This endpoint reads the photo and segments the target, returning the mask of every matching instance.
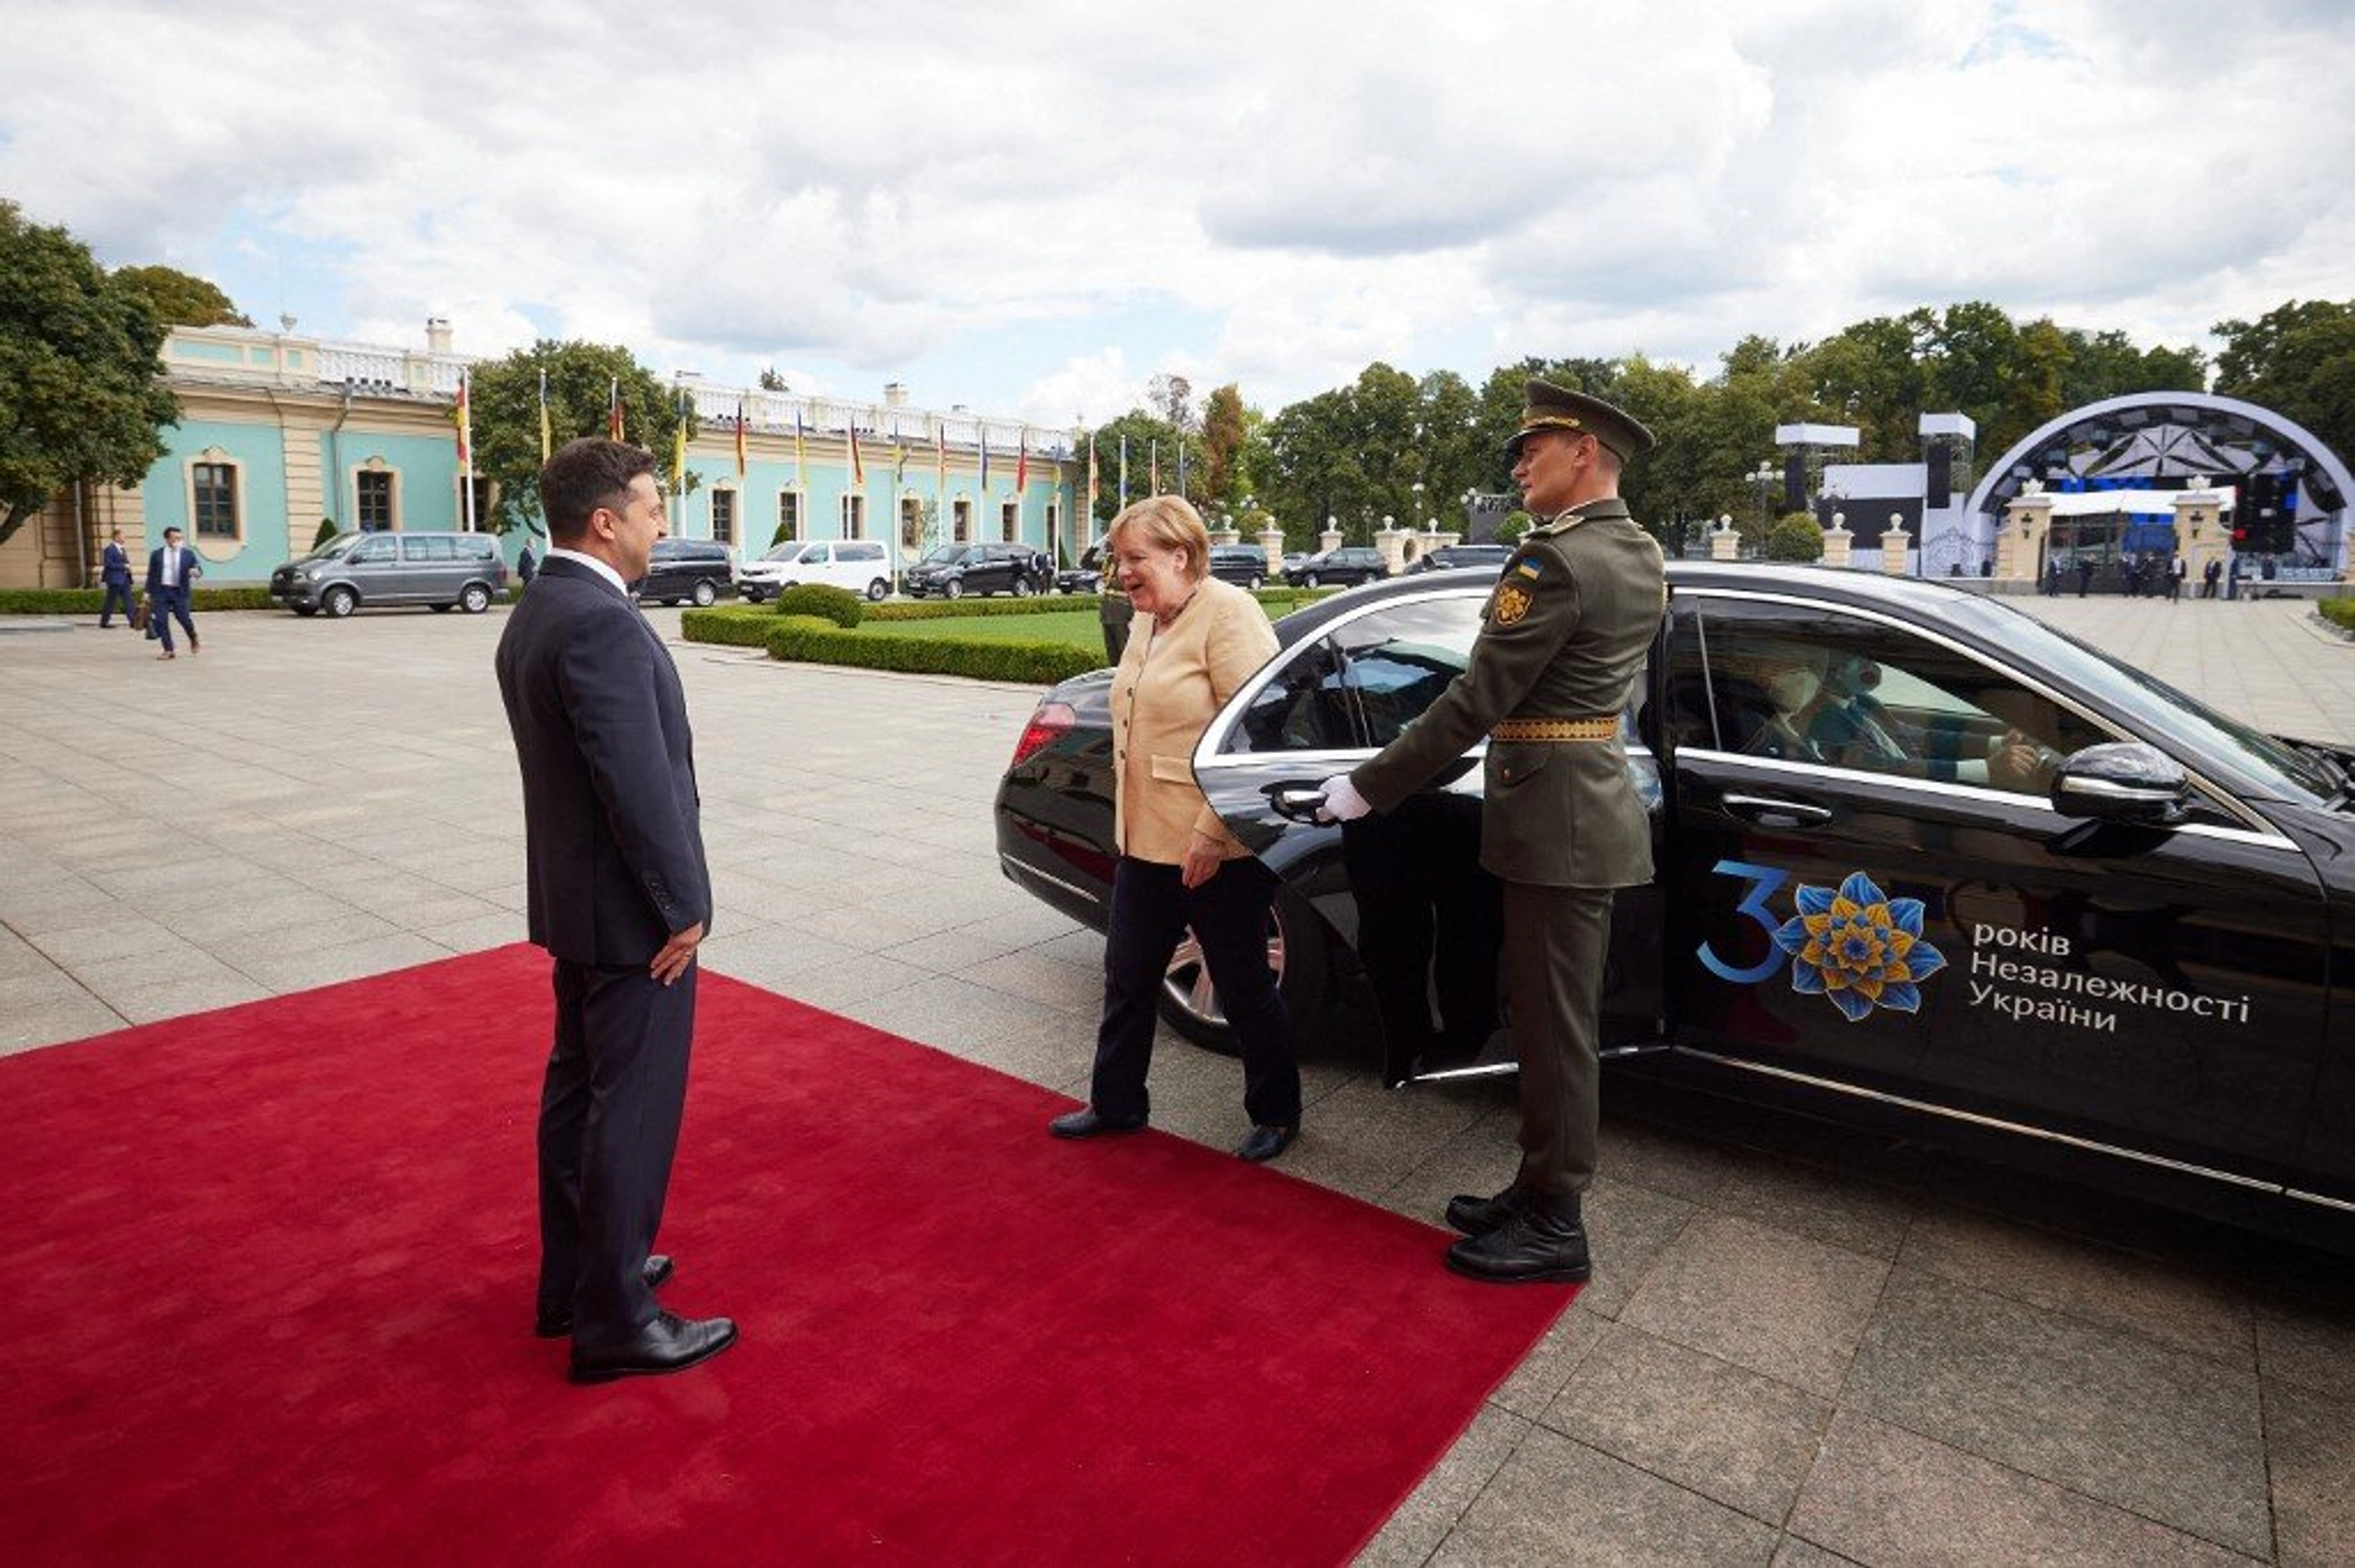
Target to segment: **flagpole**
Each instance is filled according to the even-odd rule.
[[[474,484],[474,467],[470,430],[470,372],[462,368],[458,404],[460,425],[460,443],[464,467],[462,496],[465,532],[476,532]]]

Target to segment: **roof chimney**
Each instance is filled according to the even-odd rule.
[[[448,355],[453,353],[451,326],[446,318],[437,316],[427,318],[426,332],[429,352],[435,355]]]
[[[903,383],[895,381],[886,383],[883,389],[884,401],[887,407],[898,409],[908,406],[908,391]]]

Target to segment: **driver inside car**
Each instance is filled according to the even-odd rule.
[[[1837,649],[1823,663],[1820,693],[1797,722],[1819,760],[1838,766],[1995,787],[2023,793],[2042,793],[2062,759],[2016,727],[1992,737],[1971,733],[1959,723],[1916,725],[1899,716],[1873,694],[1881,679],[1880,666],[1862,652]]]

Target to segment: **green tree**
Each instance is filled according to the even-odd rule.
[[[666,484],[680,413],[675,389],[663,385],[623,347],[544,339],[499,360],[477,364],[472,372],[471,419],[476,473],[495,482],[497,500],[483,525],[500,532],[538,522],[541,516],[537,481],[541,462],[540,374],[545,371],[553,444],[607,433],[610,398],[617,380],[624,408],[626,438],[655,453]],[[685,413],[691,439],[695,429],[691,404]]]
[[[1178,452],[1182,446],[1186,452],[1188,488],[1199,494],[1204,460],[1200,436],[1182,433],[1174,425],[1139,407],[1105,423],[1094,431],[1098,474],[1097,491],[1090,511],[1099,523],[1109,523],[1120,510],[1121,441],[1126,437],[1129,465],[1128,498],[1132,502],[1152,494],[1153,466],[1157,457],[1163,491],[1176,493]],[[1083,439],[1080,462],[1085,463],[1085,442]]]
[[[178,421],[178,404],[163,382],[160,352],[168,330],[145,291],[109,276],[81,242],[62,227],[29,223],[15,203],[0,199],[0,544],[54,498],[77,483],[136,486],[165,451],[161,429]]]
[[[224,326],[252,327],[252,321],[237,310],[225,293],[209,280],[162,264],[120,268],[111,275],[118,283],[141,290],[150,300],[167,325],[198,326]]]
[[[2224,343],[2217,361],[2216,392],[2262,405],[2303,427],[2343,460],[2355,458],[2355,302],[2291,301],[2252,322],[2227,320],[2212,329]]]
[[[1761,552],[1767,560],[1787,562],[1810,562],[1821,559],[1824,546],[1822,528],[1812,515],[1803,511],[1790,513],[1777,520],[1767,531]]]
[[[1212,390],[1205,406],[1200,438],[1202,452],[1200,495],[1205,503],[1215,506],[1227,503],[1231,497],[1246,493],[1235,485],[1238,462],[1246,437],[1245,407],[1236,384],[1230,383]]]

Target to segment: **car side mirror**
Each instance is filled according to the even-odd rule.
[[[2143,742],[2111,742],[2086,747],[2067,757],[2051,783],[2050,798],[2054,809],[2065,815],[2099,821],[2170,827],[2185,818],[2190,795],[2190,779],[2181,765],[2154,747]]]

